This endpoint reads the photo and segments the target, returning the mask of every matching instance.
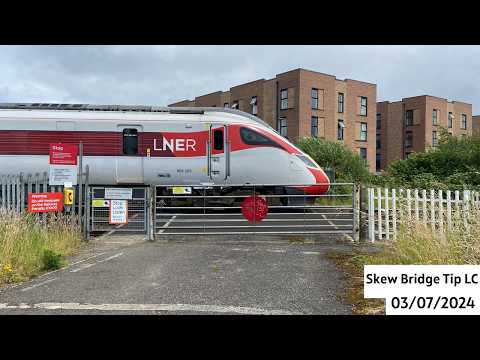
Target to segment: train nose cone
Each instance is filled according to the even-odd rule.
[[[306,189],[306,193],[307,192],[312,195],[320,195],[324,194],[329,191],[330,185],[330,181],[328,177],[324,171],[322,169],[318,169],[308,168],[309,170],[313,175],[315,179],[315,181],[317,185],[311,186]]]

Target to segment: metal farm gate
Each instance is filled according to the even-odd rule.
[[[152,191],[154,198],[153,232],[155,238],[178,235],[231,235],[235,234],[318,235],[347,234],[357,241],[359,234],[358,187],[352,183],[332,183],[328,192],[322,195],[294,194],[266,194],[263,190],[267,188],[283,188],[285,185],[208,185],[196,186],[174,185],[156,186]],[[242,212],[242,203],[247,197],[260,196],[268,205],[268,213],[261,221],[247,220]]]
[[[102,186],[92,186],[89,190],[89,197],[87,214],[89,214],[89,233],[98,232],[131,232],[146,233],[149,226],[149,207],[150,189],[147,187],[124,187]],[[118,225],[110,223],[110,203],[111,199],[106,198],[106,189],[113,189],[131,189],[131,198],[127,199],[127,223]]]

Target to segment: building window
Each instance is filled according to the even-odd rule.
[[[281,101],[280,108],[282,110],[288,109],[288,89],[282,89],[280,92],[280,97]]]
[[[338,111],[339,113],[343,113],[344,111],[344,94],[342,93],[338,93]]]
[[[453,126],[453,116],[452,112],[449,112],[448,115],[448,128],[452,128]]]
[[[314,88],[312,88],[311,93],[311,100],[312,104],[311,108],[314,109],[318,109],[318,89]]]
[[[317,137],[318,135],[318,117],[314,116],[312,116],[311,119],[311,136],[313,137]]]
[[[239,102],[240,101],[236,100],[234,102],[233,100],[232,108],[235,109],[239,109]]]
[[[413,141],[413,135],[412,131],[408,131],[406,132],[405,143],[405,147],[412,147]]]
[[[253,115],[257,115],[258,111],[257,100],[257,96],[252,96],[250,104],[252,107],[252,113]]]
[[[433,131],[432,134],[432,146],[438,146],[438,144],[437,131]]]
[[[366,141],[367,139],[367,123],[360,123],[360,140],[362,141]]]
[[[412,126],[413,124],[413,110],[407,110],[405,113],[405,122],[406,126]]]
[[[381,114],[377,114],[376,117],[376,130],[381,130]]]
[[[128,155],[137,155],[138,153],[138,133],[137,129],[124,129],[123,132],[123,154]]]
[[[287,119],[285,118],[280,118],[278,121],[278,131],[282,137],[287,137]]]
[[[338,120],[337,136],[337,140],[344,140],[344,131],[345,125],[343,120]]]
[[[433,109],[432,116],[432,125],[438,125],[438,113],[437,109]]]
[[[367,160],[367,149],[365,148],[360,148],[360,155],[362,159]]]
[[[229,108],[229,103],[227,102],[224,103],[224,108]]]
[[[376,147],[377,149],[381,149],[381,134],[376,134]]]
[[[381,154],[376,154],[376,170],[378,173],[381,169]]]
[[[466,114],[462,114],[461,117],[461,129],[466,130],[467,128],[467,116]]]
[[[360,115],[363,116],[367,116],[367,97],[361,97],[360,110]]]

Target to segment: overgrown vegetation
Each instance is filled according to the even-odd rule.
[[[337,253],[332,253],[328,256],[343,270],[347,284],[344,299],[353,306],[354,314],[384,314],[384,300],[374,299],[363,299],[363,265],[387,265],[391,264],[406,265],[480,265],[480,209],[476,208],[472,210],[465,222],[458,218],[454,221],[451,229],[444,232],[434,231],[429,227],[425,227],[424,223],[413,220],[401,226],[395,240],[376,244],[374,251],[367,253],[359,251],[351,254]]]
[[[427,189],[450,190],[476,190],[480,189],[480,136],[452,137],[445,129],[441,129],[440,138],[438,147],[429,149],[425,152],[419,153],[412,153],[407,159],[394,162],[388,167],[385,173],[380,176],[372,177],[372,183],[382,186]]]
[[[73,253],[81,244],[81,235],[78,230],[75,223],[70,217],[59,214],[48,214],[45,218],[35,219],[32,214],[21,214],[0,209],[0,285],[24,280],[45,270],[59,269],[65,263],[63,258]]]
[[[366,182],[370,180],[371,176],[366,166],[364,159],[346,147],[340,142],[335,142],[320,138],[310,138],[306,137],[299,140],[298,145],[300,149],[309,155],[324,169],[333,169],[335,173],[335,178],[337,182]]]

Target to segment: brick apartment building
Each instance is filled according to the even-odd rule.
[[[314,136],[341,141],[349,148],[360,154],[367,162],[370,171],[375,171],[375,138],[376,132],[375,127],[376,105],[376,84],[369,83],[350,79],[340,80],[334,76],[304,69],[296,69],[285,73],[277,74],[273,79],[261,79],[235,86],[224,92],[220,91],[196,97],[194,100],[185,100],[168,105],[171,106],[186,106],[229,107],[238,109],[255,115],[267,122],[282,135],[295,142],[302,137]]]
[[[480,115],[475,115],[477,116],[472,116],[472,131],[474,135],[476,135],[480,136]]]
[[[376,165],[377,171],[382,170],[393,161],[406,158],[412,152],[423,152],[429,147],[437,145],[441,126],[454,136],[472,135],[472,105],[467,103],[455,101],[448,101],[442,98],[425,95],[405,98],[401,101],[393,102],[377,102],[377,141],[376,146],[377,152]]]

